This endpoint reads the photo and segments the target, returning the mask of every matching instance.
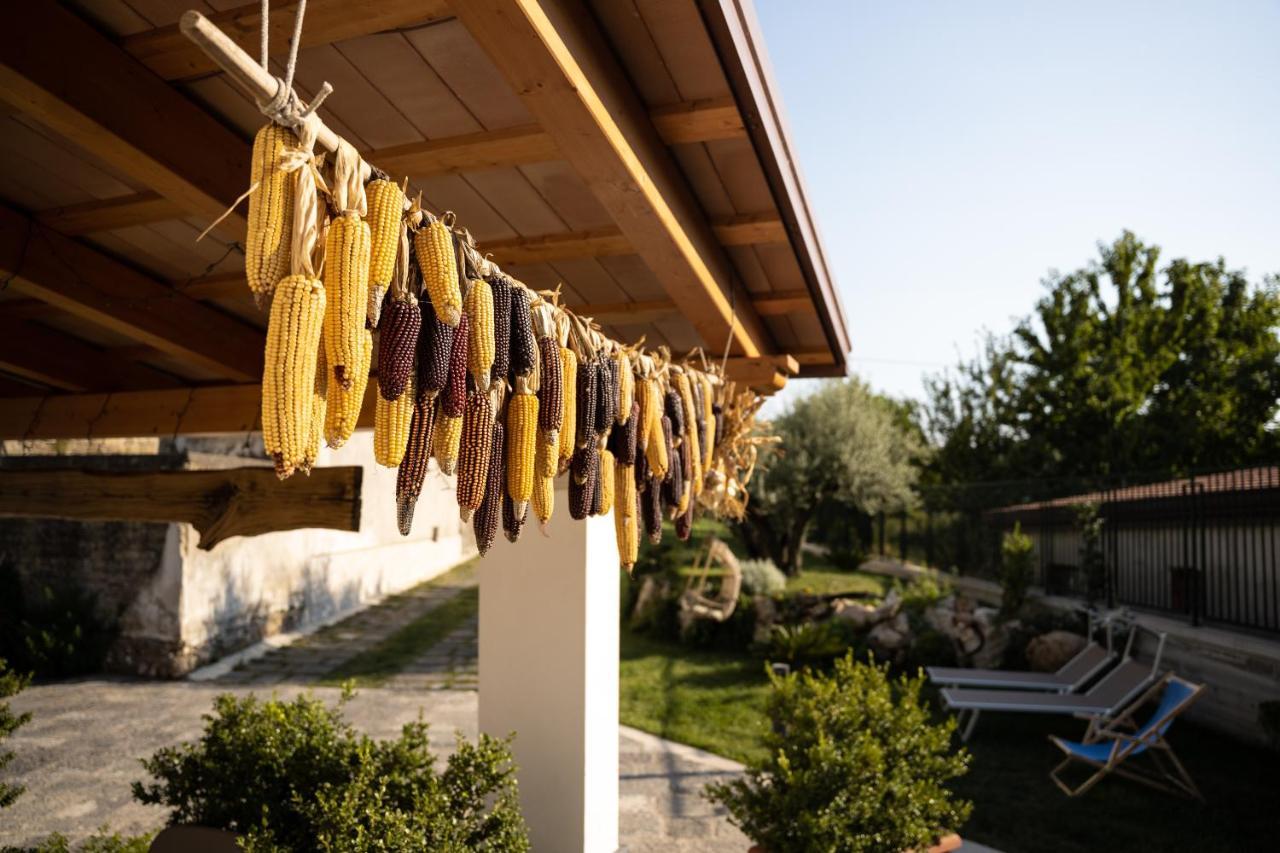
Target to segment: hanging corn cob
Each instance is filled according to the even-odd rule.
[[[255,136],[252,152],[251,175],[251,191],[248,202],[248,219],[245,248],[245,265],[248,284],[259,308],[266,306],[279,280],[291,272],[291,244],[294,215],[295,179],[282,165],[285,150],[300,146],[293,131],[271,122],[260,129]]]
[[[641,479],[639,473],[641,465],[640,461],[645,457],[641,454],[638,458],[637,471],[637,487],[641,511],[641,516],[646,534],[651,544],[660,544],[662,537],[662,520],[660,486],[657,480],[651,473]]]
[[[366,316],[370,327],[379,328],[384,296],[391,285],[396,268],[404,228],[402,224],[406,201],[403,188],[382,175],[367,185],[368,221],[371,234],[371,248],[369,282],[366,298]]]
[[[686,510],[678,515],[675,520],[675,527],[677,538],[682,541],[686,541],[690,539],[692,527],[693,506],[691,501]]]
[[[402,535],[409,536],[415,507],[425,479],[431,450],[432,429],[436,410],[435,401],[416,393],[406,450],[397,473],[396,494],[398,529]]]
[[[432,453],[443,474],[454,475],[460,450],[464,419],[462,414],[449,415],[445,411],[441,401],[433,432]]]
[[[387,400],[379,391],[375,404],[374,445],[376,462],[386,467],[396,467],[400,465],[407,449],[416,396],[411,379],[409,387],[394,401]]]
[[[515,377],[532,374],[537,360],[537,347],[532,326],[530,293],[525,287],[513,286],[511,290],[510,369],[513,385]]]
[[[369,227],[354,211],[345,211],[331,220],[326,239],[326,262],[324,274],[327,303],[324,319],[324,335],[327,357],[335,379],[346,389],[353,383],[365,323],[368,281],[369,245]]]
[[[397,400],[404,392],[415,369],[415,354],[421,330],[422,312],[414,294],[416,279],[409,269],[417,267],[409,262],[407,236],[399,242],[403,251],[397,258],[397,267],[378,337],[378,376],[379,394],[388,400]]]
[[[596,418],[596,433],[602,436],[615,423],[620,402],[620,388],[618,364],[608,353],[601,353],[597,376],[600,382],[598,408]]]
[[[326,416],[326,399],[328,384],[328,374],[323,342],[317,349],[317,359],[306,442],[302,461],[299,465],[299,470],[308,475],[317,461],[322,441]]]
[[[537,475],[546,478],[554,477],[557,472],[559,459],[559,446],[564,414],[564,400],[561,356],[550,305],[543,303],[533,308],[533,320],[539,355],[538,384],[538,403]]]
[[[469,367],[473,382],[477,388],[486,389],[490,387],[496,346],[494,309],[492,290],[486,282],[472,279],[465,302],[465,311],[469,319]]]
[[[493,434],[490,449],[490,459],[487,472],[485,494],[481,505],[473,517],[473,529],[479,553],[483,556],[489,550],[496,536],[505,495],[505,431],[500,417],[496,418],[493,425]]]
[[[576,435],[575,446],[580,448],[591,442],[595,434],[595,413],[597,408],[598,380],[598,363],[594,358],[584,357],[577,368],[576,419]]]
[[[432,400],[448,385],[450,375],[450,361],[456,329],[440,320],[431,303],[420,299],[421,325],[417,354],[418,393]]]
[[[617,545],[622,568],[630,574],[638,558],[638,534],[639,508],[634,469],[632,465],[618,464],[615,474],[614,516]]]
[[[310,428],[320,334],[325,305],[325,291],[319,280],[305,275],[290,275],[278,283],[272,305],[267,334],[262,395],[262,420],[265,451],[273,458],[277,474],[282,479],[287,478],[305,461]]]
[[[424,281],[424,288],[441,321],[448,326],[457,326],[462,313],[462,295],[460,291],[454,241],[451,231],[455,216],[450,212],[440,219],[432,218],[429,223],[418,230],[414,237],[414,247]]]
[[[615,489],[615,456],[607,449],[600,449],[599,454],[599,467],[597,492],[599,496],[596,502],[597,507],[594,515],[606,515],[614,509]]]
[[[568,465],[576,445],[577,416],[578,368],[577,357],[571,349],[561,343],[559,347],[561,363],[562,411],[562,430],[558,445],[558,470],[562,472]]]
[[[555,458],[550,463],[554,472],[549,475],[544,473],[547,462],[545,456],[553,449],[539,441],[535,461],[534,482],[532,496],[532,504],[535,516],[539,521],[543,534],[547,536],[547,525],[554,512],[555,500],[554,480]]]
[[[715,399],[715,390],[711,379],[706,373],[699,374],[700,383],[703,389],[703,403],[706,434],[706,443],[707,449],[706,456],[709,461],[714,458],[717,434],[716,430]]]
[[[506,427],[508,439],[507,478],[507,492],[514,503],[517,515],[523,515],[532,494],[535,464],[538,408],[538,399],[526,381],[520,379],[508,404]]]
[[[327,386],[325,426],[325,442],[331,448],[341,447],[352,435],[357,425],[364,403],[373,355],[373,337],[369,329],[361,329],[359,361],[352,373],[352,384],[348,389],[335,381],[328,381]]]
[[[502,501],[502,516],[504,536],[512,543],[518,542],[527,518],[528,508],[528,502],[524,502],[522,508],[518,506],[509,494],[504,493]]]
[[[689,378],[684,371],[677,371],[674,377],[678,394],[679,401],[683,411],[683,434],[685,447],[687,474],[686,494],[692,498],[699,490],[702,473],[701,450],[697,424],[698,418]]]
[[[463,420],[458,463],[456,492],[462,521],[469,521],[484,499],[487,483],[495,414],[495,403],[489,392],[476,389],[470,393]]]
[[[599,470],[599,456],[596,443],[590,443],[575,450],[569,471],[570,480],[568,486],[569,509],[571,517],[576,520],[585,519],[593,511]]]
[[[512,286],[509,279],[503,275],[496,275],[486,279],[491,291],[494,321],[494,359],[491,368],[491,376],[495,379],[506,379],[510,373],[511,321],[511,301]]]
[[[683,462],[684,455],[682,447],[672,447],[670,461],[672,472],[661,485],[664,506],[672,519],[683,510],[683,501],[686,497],[684,491]]]
[[[617,418],[618,423],[625,424],[630,416],[635,395],[635,384],[633,366],[629,355],[626,350],[621,347],[617,347],[613,355],[616,365],[619,392]]]
[[[660,482],[665,479],[669,468],[669,457],[662,423],[664,400],[664,396],[656,379],[650,378],[643,383],[642,420],[641,429],[646,458],[655,478]]]
[[[450,355],[447,381],[441,399],[443,413],[450,417],[461,417],[466,406],[466,389],[469,341],[469,318],[463,314],[454,333]]]

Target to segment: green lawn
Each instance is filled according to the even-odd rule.
[[[805,568],[799,575],[787,578],[787,592],[804,592],[821,595],[850,592],[870,593],[876,595],[884,593],[887,587],[887,579],[867,573],[842,571],[828,565],[817,565]]]
[[[1171,741],[1209,800],[1203,805],[1166,796],[1121,779],[1108,779],[1082,798],[1070,799],[1061,794],[1047,776],[1059,759],[1046,735],[1080,736],[1083,723],[1069,718],[989,714],[980,721],[970,748],[975,757],[970,771],[957,788],[976,805],[963,836],[1008,852],[1091,853],[1095,851],[1258,851],[1275,849],[1276,809],[1280,795],[1280,753],[1242,744],[1180,720],[1171,731]],[[691,649],[625,632],[622,636],[621,713],[623,723],[744,762],[762,753],[761,737],[767,725],[762,712],[768,685],[760,659]]]
[[[376,687],[398,672],[477,613],[479,598],[478,587],[469,587],[460,591],[451,598],[394,633],[372,648],[357,655],[326,676],[321,683],[336,685],[352,680],[357,687]],[[476,560],[471,560],[430,582],[431,585],[455,584],[474,575]]]

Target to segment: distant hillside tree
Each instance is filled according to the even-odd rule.
[[[928,479],[948,483],[1246,465],[1280,459],[1280,279],[1272,275],[1251,287],[1243,271],[1229,270],[1223,260],[1195,263],[1179,259],[1160,267],[1160,250],[1126,232],[1112,244],[1099,246],[1101,259],[1076,272],[1051,275],[1033,314],[1019,323],[1006,338],[988,334],[978,357],[929,380],[925,422],[934,449]]]
[[[909,501],[916,472],[913,461],[921,451],[921,444],[898,403],[873,393],[859,378],[827,381],[815,392],[796,401],[786,413],[771,423],[769,429],[781,438],[780,451],[768,457],[753,479],[743,534],[754,550],[773,559],[777,566],[792,575],[801,570],[804,543],[818,511],[825,502],[839,502],[866,512],[897,508]]]

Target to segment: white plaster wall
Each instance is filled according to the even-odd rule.
[[[444,476],[432,465],[418,503],[411,535],[403,538],[396,527],[395,498],[396,471],[373,463],[372,431],[362,429],[340,450],[322,450],[319,466],[362,465],[364,469],[360,532],[309,529],[232,538],[205,552],[197,548],[198,536],[190,525],[177,525],[181,544],[166,557],[181,564],[181,641],[202,663],[286,628],[293,631],[355,609],[384,596],[399,592],[438,575],[474,554],[474,542],[469,529],[459,521],[453,478]]]

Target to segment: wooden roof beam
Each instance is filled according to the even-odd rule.
[[[359,2],[352,0],[310,0],[307,6],[301,47],[314,47],[374,33],[429,24],[450,17],[447,5],[443,0],[383,0]],[[174,81],[189,79],[216,72],[218,66],[180,32],[178,25],[174,24],[126,37],[120,42],[124,50],[165,80]],[[208,15],[209,19],[253,57],[259,57],[261,3],[254,1],[238,7]],[[272,3],[270,19],[269,48],[273,55],[286,53],[293,26],[297,2]]]
[[[0,101],[31,117],[95,155],[106,164],[174,204],[180,210],[213,222],[243,191],[249,170],[250,148],[236,134],[139,63],[61,3],[18,3],[0,31]],[[218,230],[234,239],[243,239],[245,220],[240,213],[232,213]]]
[[[736,286],[733,269],[644,107],[588,10],[575,0],[449,0],[454,13],[489,56],[566,159],[573,166],[706,343],[721,346],[727,337],[732,353],[754,357],[771,348],[769,334],[745,299],[739,300],[736,313],[731,303],[730,288]]]
[[[184,216],[184,210],[172,201],[155,193],[146,192],[137,194],[44,210],[34,214],[38,222],[69,236],[78,236],[163,221]]]
[[[259,380],[263,358],[261,333],[252,327],[200,303],[90,247],[58,233],[9,208],[0,206],[0,276],[11,279],[10,287],[18,293],[49,303],[58,309],[90,321],[173,356],[237,381]]]
[[[570,303],[566,306],[579,315],[591,318],[603,324],[628,324],[649,322],[679,313],[675,301],[665,299],[629,302],[575,304]],[[760,316],[774,316],[814,310],[807,291],[781,291],[773,294],[754,297],[750,302]]]
[[[25,322],[5,315],[0,317],[0,369],[17,376],[67,391],[97,391],[123,389],[172,388],[181,384],[176,378],[141,364],[121,353],[95,347],[67,334],[33,323]]]
[[[256,383],[213,385],[178,389],[9,397],[0,408],[0,440],[27,440],[77,438],[105,438],[253,432],[260,429],[261,385]],[[358,424],[362,428],[373,427],[376,389],[370,382]]]

